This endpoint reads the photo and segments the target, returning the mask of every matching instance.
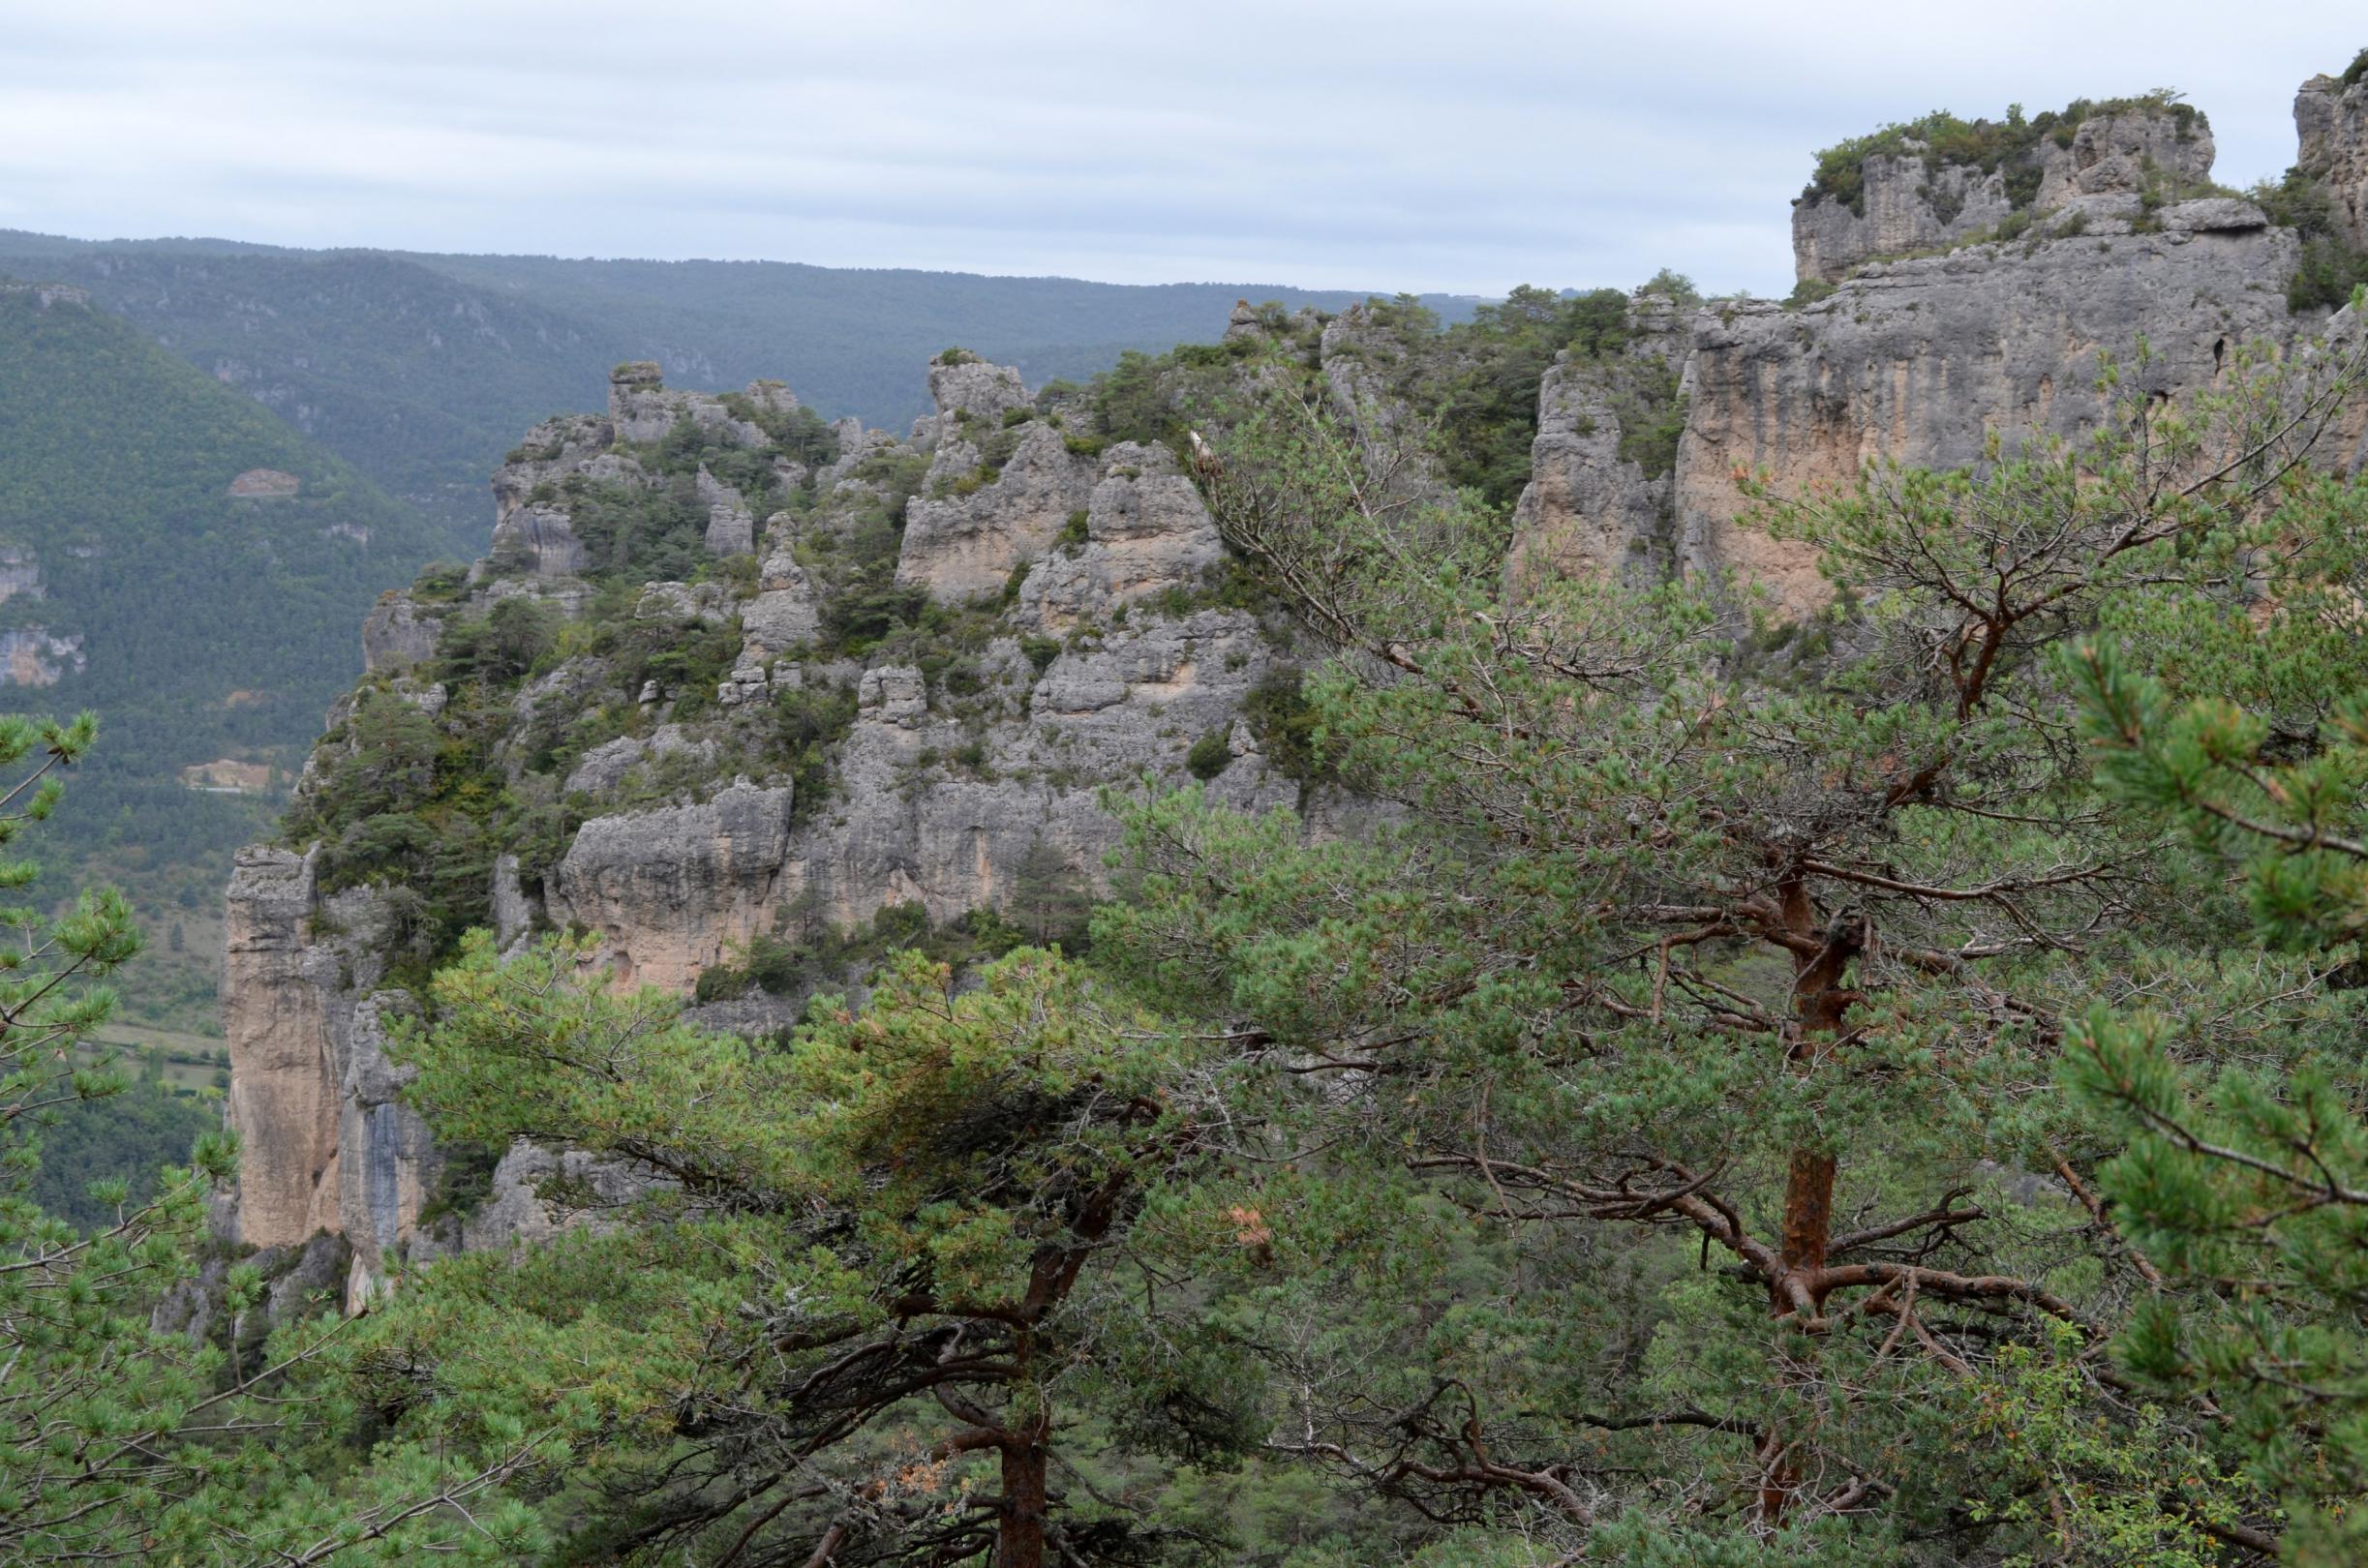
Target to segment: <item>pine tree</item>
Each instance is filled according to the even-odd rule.
[[[2137,1406],[2106,1353],[2130,1300],[2155,1284],[2097,1196],[2094,1127],[2050,1092],[2066,1025],[2096,998],[2198,983],[2200,1017],[2242,1015],[2300,978],[2287,969],[2196,982],[2194,965],[2234,935],[2216,911],[2172,902],[2160,826],[2100,798],[2066,722],[2075,690],[2048,649],[2091,629],[2217,607],[2242,620],[2263,554],[2295,534],[2309,463],[2361,384],[2357,352],[2242,356],[2227,388],[2171,404],[2146,396],[2144,353],[2103,374],[2114,415],[2084,442],[1995,443],[1980,470],[1942,474],[1877,466],[1835,496],[1759,495],[1758,527],[1817,548],[1838,602],[1789,641],[1744,639],[1716,591],[1562,582],[1517,597],[1499,589],[1503,537],[1492,515],[1442,487],[1410,422],[1269,376],[1201,471],[1228,540],[1339,654],[1311,689],[1345,777],[1406,809],[1406,830],[1311,845],[1289,817],[1246,823],[1185,794],[1137,807],[1129,844],[1144,897],[1104,917],[1095,945],[1174,1010],[1206,1011],[1266,1059],[1279,1162],[1363,1173],[1413,1224],[1428,1208],[1509,1228],[1518,1264],[1488,1292],[1498,1355],[1537,1358],[1564,1386],[1542,1413],[1533,1387],[1469,1374],[1382,1397],[1389,1380],[1318,1380],[1290,1447],[1436,1517],[1505,1522],[1679,1560],[1821,1560],[1941,1538],[2055,1544],[2098,1561],[2207,1562],[2274,1546],[2268,1495],[2229,1471],[2224,1430],[2195,1403]],[[1265,1213],[1279,1238],[1337,1216],[1305,1193]],[[2044,1423],[2077,1463],[2026,1440]]]
[[[593,1211],[591,1223],[518,1259],[464,1256],[427,1269],[373,1325],[377,1399],[405,1407],[407,1430],[479,1444],[488,1413],[555,1410],[580,1439],[571,1559],[995,1564],[1139,1562],[1162,1534],[1081,1480],[1062,1436],[1085,1405],[1145,1449],[1217,1460],[1244,1443],[1223,1352],[1182,1299],[1160,1290],[1165,1257],[1227,1240],[1239,1225],[1194,1195],[1209,1151],[1194,1111],[1190,1051],[1048,951],[1017,950],[955,995],[949,970],[910,951],[887,961],[862,1012],[826,998],[785,1050],[697,1031],[657,992],[615,996],[564,942],[502,962],[479,932],[434,982],[435,1020],[399,1048],[422,1070],[413,1093],[443,1133],[500,1147],[520,1136],[576,1151],[545,1194]]]

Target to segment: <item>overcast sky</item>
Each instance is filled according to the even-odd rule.
[[[1080,5],[1021,0],[0,0],[0,226],[90,237],[200,234],[297,245],[673,257],[708,256],[1085,277],[1497,293],[1513,284],[1630,285],[1670,264],[1714,289],[1789,289],[1788,208],[1821,145],[1937,106],[1969,116],[2175,84],[2212,118],[2221,180],[2242,186],[2292,162],[2292,89],[2368,45],[2368,11],[2333,0],[1801,4],[1474,0]]]

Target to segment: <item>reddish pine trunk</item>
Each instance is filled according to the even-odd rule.
[[[1865,949],[1866,927],[1859,916],[1844,914],[1817,932],[1813,908],[1801,882],[1791,878],[1781,890],[1786,925],[1797,934],[1819,936],[1822,945],[1814,953],[1797,950],[1793,1004],[1795,1035],[1789,1055],[1797,1064],[1812,1069],[1842,1032],[1844,1015],[1861,996],[1841,983],[1850,962]],[[1801,1145],[1790,1154],[1783,1212],[1780,1261],[1786,1280],[1806,1278],[1811,1296],[1821,1304],[1824,1291],[1817,1282],[1829,1259],[1837,1159],[1831,1151]],[[1802,1480],[1785,1453],[1781,1432],[1772,1429],[1763,1442],[1759,1510],[1765,1524],[1778,1524]],[[1778,1317],[1796,1310],[1796,1301],[1780,1281],[1772,1282],[1772,1310]]]
[[[1041,1434],[1016,1435],[1001,1450],[1002,1493],[992,1568],[1043,1568],[1046,1558],[1046,1527],[1047,1508],[1047,1455]]]

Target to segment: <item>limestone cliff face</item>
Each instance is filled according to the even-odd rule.
[[[2018,211],[2004,169],[1941,161],[1921,142],[1907,141],[1899,152],[1869,155],[1863,161],[1859,207],[1812,193],[1796,201],[1792,214],[1796,274],[1800,279],[1837,282],[1867,261],[1963,243],[1995,228]],[[2067,143],[2043,136],[2027,154],[2037,186],[2025,188],[2027,209],[2035,219],[2086,203],[2090,197],[2135,197],[2148,189],[2179,196],[2207,182],[2216,151],[2203,117],[2166,106],[2091,114],[2080,122]]]
[[[881,432],[841,431],[841,457],[813,473],[749,438],[718,399],[666,389],[647,366],[621,369],[608,411],[538,426],[495,477],[495,549],[463,585],[382,599],[363,630],[373,685],[445,722],[449,694],[434,678],[447,625],[476,624],[504,598],[530,596],[562,617],[588,614],[597,593],[574,521],[588,508],[668,485],[683,524],[704,511],[703,554],[755,554],[755,567],[643,584],[581,652],[518,683],[491,756],[517,799],[567,802],[573,832],[533,870],[509,851],[487,865],[487,917],[505,947],[538,928],[587,931],[618,984],[652,984],[683,996],[758,938],[861,927],[887,905],[918,905],[936,923],[1015,906],[1032,886],[1100,887],[1118,830],[1098,794],[1147,775],[1180,781],[1196,742],[1224,742],[1212,793],[1254,809],[1296,799],[1241,716],[1246,696],[1279,668],[1268,629],[1207,592],[1224,549],[1198,491],[1166,448],[1077,438],[1058,406],[1037,407],[1011,369],[962,360],[930,370],[939,409],[908,441]],[[401,1261],[452,1246],[498,1247],[551,1225],[527,1186],[572,1159],[562,1151],[511,1150],[481,1206],[431,1233],[418,1223],[441,1168],[382,1045],[404,993],[379,987],[396,939],[380,893],[319,893],[320,852],[246,851],[231,890],[226,1013],[232,1042],[234,1118],[249,1141],[237,1224],[242,1240],[282,1247],[329,1231],[351,1242],[350,1304],[378,1289]],[[855,656],[827,636],[834,593],[877,591],[846,559],[926,465],[880,573],[941,605],[963,641],[958,660],[917,648]],[[667,471],[656,442],[685,418],[752,456],[725,466],[776,476],[760,498],[710,470]],[[712,691],[621,659],[615,648],[709,648],[719,635],[738,652]],[[847,716],[827,741],[827,778],[793,779],[780,715],[800,706]],[[753,996],[708,1010],[717,1026],[774,1029],[794,1015],[794,999]],[[352,758],[344,739],[318,749],[299,793],[311,799]],[[607,738],[567,752],[554,745],[597,713]],[[349,735],[356,699],[331,714],[332,735]]]
[[[640,361],[621,365],[612,376],[608,419],[617,439],[632,442],[653,442],[664,438],[683,418],[724,434],[738,445],[760,450],[770,441],[761,426],[737,416],[716,395],[664,388],[660,367],[653,362]],[[797,406],[776,381],[760,381],[749,388],[750,396],[775,405],[787,397],[785,408]]]
[[[1690,572],[1728,570],[1768,589],[1777,611],[1796,616],[1825,604],[1829,592],[1806,547],[1771,540],[1745,525],[1738,475],[1761,471],[1780,490],[1847,485],[1866,463],[1885,459],[1947,468],[1980,462],[1989,435],[2075,434],[2092,427],[2105,406],[2094,385],[2100,353],[2129,360],[2141,334],[2155,352],[2145,387],[2171,394],[2212,384],[2234,347],[2251,337],[2292,335],[2282,292],[2299,256],[2292,233],[2268,227],[2244,202],[2203,201],[2166,210],[2162,231],[1972,247],[1940,256],[1870,265],[1829,298],[1795,312],[1758,301],[1722,304],[1697,317],[1685,383],[1689,419],[1679,449],[1674,500],[1682,564]]]
[[[82,633],[55,635],[43,625],[25,625],[0,632],[0,685],[44,686],[54,684],[67,673],[80,673],[86,666]]]
[[[1194,585],[1222,562],[1225,548],[1193,482],[1182,474],[1171,453],[1162,448],[1124,442],[1110,449],[1101,461],[1101,476],[1086,498],[1084,542],[1056,551],[1027,575],[1018,592],[1017,620],[1038,632],[1065,634],[1080,623],[1176,588]]]
[[[1543,377],[1539,394],[1537,433],[1532,446],[1532,478],[1520,496],[1513,517],[1514,538],[1506,559],[1507,584],[1515,588],[1553,577],[1612,578],[1639,585],[1655,581],[1668,570],[1671,479],[1667,473],[1647,475],[1641,461],[1622,454],[1624,429],[1609,389],[1615,371],[1572,362],[1566,352]]]
[[[366,672],[402,670],[433,656],[440,627],[435,619],[422,615],[418,606],[407,596],[391,592],[382,596],[365,620],[361,635]]]
[[[653,365],[620,368],[607,410],[540,425],[495,476],[495,548],[466,583],[382,600],[364,629],[368,681],[491,756],[487,790],[540,811],[547,837],[489,850],[484,914],[505,948],[539,928],[589,931],[617,980],[689,994],[760,936],[796,944],[913,905],[937,923],[1019,908],[1049,880],[1093,890],[1118,832],[1099,792],[1199,772],[1221,801],[1327,809],[1263,753],[1251,694],[1293,673],[1272,627],[1225,602],[1223,542],[1193,480],[1164,447],[1100,443],[1078,407],[1028,394],[1016,370],[948,355],[928,372],[936,408],[905,437],[841,422],[835,458],[774,444],[794,397],[774,382],[724,397],[666,389]],[[2152,346],[2142,390],[2173,394],[2210,385],[2248,338],[2292,342],[2309,323],[2285,311],[2299,242],[2239,199],[2160,203],[2161,180],[2209,168],[2209,139],[2118,113],[2093,116],[2046,159],[2037,199],[2059,215],[2019,238],[1910,260],[1867,260],[1867,248],[1951,232],[2008,199],[1992,176],[1869,164],[1868,220],[1812,235],[1805,276],[1855,268],[1829,297],[1800,309],[1728,300],[1687,314],[1660,295],[1631,300],[1624,352],[1548,371],[1508,569],[1514,587],[1550,575],[1729,574],[1785,617],[1827,603],[1812,557],[1751,529],[1738,478],[1757,471],[1781,491],[1848,484],[1874,460],[1948,467],[1978,464],[1990,437],[2082,434],[2100,418],[2099,358]],[[502,1159],[487,1202],[431,1236],[417,1222],[440,1167],[383,1049],[404,994],[384,987],[393,896],[359,888],[324,896],[318,855],[260,848],[243,854],[231,889],[225,1010],[233,1052],[232,1120],[248,1137],[239,1233],[268,1246],[337,1232],[351,1242],[350,1300],[439,1246],[498,1247],[551,1226],[528,1186],[577,1157],[522,1147]],[[1397,402],[1410,345],[1382,312],[1352,311],[1327,322],[1241,310],[1227,329],[1238,352],[1309,367],[1340,411],[1374,437],[1418,442],[1425,413]],[[490,703],[446,693],[440,641],[513,597],[588,618]],[[757,1032],[788,1022],[795,997],[711,992],[707,1022]],[[2321,90],[2304,132],[2339,182],[2352,94]],[[587,536],[610,553],[628,528],[672,528],[644,581],[586,558]],[[321,791],[345,754],[324,743],[299,791]]]
[[[596,930],[605,938],[619,982],[685,992],[703,970],[726,959],[728,943],[744,942],[763,930],[774,907],[790,825],[791,788],[757,788],[741,780],[706,801],[594,820],[584,825],[548,884],[547,906],[554,924]]]
[[[377,990],[387,944],[379,898],[359,889],[323,899],[318,890],[314,857],[257,846],[239,853],[228,897],[224,1022],[231,1059],[230,1124],[243,1140],[235,1239],[258,1247],[295,1246],[321,1232],[344,1235],[353,1250],[346,1301],[358,1306],[387,1275],[399,1254],[433,1251],[416,1222],[438,1168],[438,1155],[423,1122],[398,1098],[404,1075],[386,1056],[386,1024],[410,1005],[405,992]]]
[[[2217,148],[2202,116],[2165,110],[2140,109],[2092,115],[2081,121],[2068,149],[2052,139],[2041,142],[2042,177],[2035,204],[2039,212],[2052,211],[2081,196],[2137,194],[2154,185],[2175,195],[2208,182]]]
[[[842,926],[865,920],[885,905],[919,903],[939,922],[977,909],[1007,908],[1032,857],[1097,888],[1104,882],[1103,857],[1117,844],[1117,825],[1098,803],[1099,789],[1150,774],[1178,779],[1192,743],[1212,733],[1225,737],[1235,760],[1210,785],[1212,795],[1257,810],[1294,799],[1297,788],[1269,769],[1237,718],[1242,700],[1273,665],[1271,646],[1253,618],[1237,612],[1208,610],[1109,632],[1064,650],[1038,674],[1015,639],[991,644],[981,663],[992,696],[961,713],[933,706],[920,670],[892,665],[864,676],[859,716],[842,754],[845,800],[791,845],[782,890],[785,906]]]
[[[1793,239],[1797,277],[1836,282],[1868,259],[1950,244],[1994,227],[2013,212],[2002,176],[1964,165],[1949,165],[1928,172],[1921,153],[1869,156],[1863,166],[1863,213],[1840,201],[1802,199],[1793,210]]]
[[[1016,566],[1046,556],[1073,513],[1086,507],[1094,478],[1094,465],[1068,451],[1062,433],[1044,421],[1030,423],[992,481],[979,483],[984,456],[980,446],[956,434],[941,439],[926,483],[931,494],[916,498],[907,505],[904,545],[897,567],[897,582],[926,588],[935,598],[956,602],[1001,591]],[[966,427],[947,425],[951,433]]]
[[[2368,250],[2368,76],[2345,86],[2338,78],[2319,75],[2305,83],[2297,94],[2293,110],[2299,143],[2297,166],[2320,183],[2328,196],[2337,229],[2354,249]]]

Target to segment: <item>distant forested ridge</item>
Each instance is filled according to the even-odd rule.
[[[253,833],[270,772],[298,767],[328,702],[361,668],[355,626],[379,591],[459,542],[257,404],[197,371],[73,288],[0,285],[0,712],[100,711],[106,741],[72,780],[77,807],[64,819],[51,855],[81,866],[76,880],[125,880],[141,920],[161,939],[174,916],[211,909],[232,847]],[[179,1022],[203,1026],[211,1016],[212,959],[203,943],[184,944],[186,1014]],[[262,793],[233,793],[237,779],[183,781],[182,769],[226,760],[253,766]],[[161,953],[152,972],[178,969]]]
[[[609,260],[281,249],[212,240],[84,241],[0,230],[0,275],[70,280],[204,372],[250,394],[403,499],[471,528],[483,522],[483,482],[518,431],[555,412],[597,404],[617,361],[654,359],[676,384],[721,388],[784,375],[821,413],[899,429],[931,407],[920,366],[952,342],[1017,367],[1032,384],[1107,370],[1125,349],[1155,351],[1208,338],[1237,297],[1337,311],[1363,293],[1227,283],[1134,286],[895,269],[840,269],[781,262]],[[1469,315],[1472,301],[1438,296],[1427,302],[1450,320]]]

